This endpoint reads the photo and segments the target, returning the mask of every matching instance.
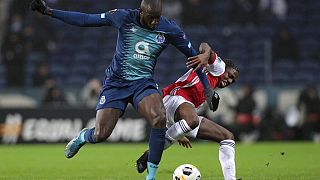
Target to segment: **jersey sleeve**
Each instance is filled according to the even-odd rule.
[[[196,56],[197,54],[196,50],[193,47],[191,43],[187,38],[185,34],[181,29],[181,28],[176,25],[172,20],[171,22],[172,30],[170,38],[170,43],[176,47],[178,49],[187,57],[189,57]],[[196,72],[204,88],[205,88],[209,87],[209,83],[208,78],[207,78],[205,73],[202,73],[202,67],[196,71]]]
[[[127,16],[129,12],[127,10],[123,9],[114,9],[100,15],[101,19],[104,19],[108,25],[112,26],[118,29],[120,28],[123,23],[123,22]]]
[[[196,50],[193,47],[191,43],[187,38],[185,34],[181,29],[181,28],[176,25],[172,20],[171,22],[172,30],[170,38],[170,43],[173,45],[187,57],[189,57],[196,56],[197,54]]]
[[[225,68],[226,66],[223,60],[215,53],[214,54],[214,55],[210,61],[212,61],[212,63],[209,63],[207,67],[207,71],[213,76],[218,76],[222,75],[225,71]]]
[[[209,57],[208,63],[209,65],[214,63],[217,57],[217,55],[212,49],[210,53],[210,59]]]
[[[105,13],[97,14],[89,14],[78,12],[67,11],[57,10],[53,10],[53,12],[52,17],[60,20],[72,25],[84,27],[90,27],[109,26],[113,26],[117,28],[119,28],[121,25],[127,14],[126,10],[112,10]]]

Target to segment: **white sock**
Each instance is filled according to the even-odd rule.
[[[234,147],[235,145],[235,141],[231,140],[224,140],[220,142],[219,154],[219,158],[225,180],[236,180],[236,175],[235,158],[235,151]]]
[[[181,121],[177,122],[170,127],[166,132],[165,139],[165,144],[164,149],[166,149],[170,147],[174,142],[178,140],[186,134],[190,132],[192,130],[189,126],[185,120],[179,120]]]
[[[201,122],[203,118],[202,116],[199,116],[199,123],[197,127],[193,129],[185,135],[189,136],[188,137],[196,138],[200,127]]]

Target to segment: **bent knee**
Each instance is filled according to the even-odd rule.
[[[217,134],[213,136],[216,137],[212,139],[218,143],[222,142],[220,141],[229,140],[234,140],[234,136],[233,133],[232,133],[229,131],[225,129],[225,130],[217,132],[216,132]]]
[[[165,114],[161,113],[162,114],[159,114],[155,116],[151,119],[151,127],[154,128],[165,128],[166,123],[166,119]]]
[[[227,130],[222,133],[222,137],[221,141],[224,140],[234,140],[234,136],[233,133]]]
[[[194,129],[199,126],[199,119],[197,118],[191,118],[187,120],[187,122],[188,126],[192,129]]]

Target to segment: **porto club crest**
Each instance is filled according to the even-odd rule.
[[[161,44],[165,42],[165,38],[164,34],[160,33],[156,36],[156,42],[160,44]]]

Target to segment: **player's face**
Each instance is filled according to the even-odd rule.
[[[218,85],[219,88],[223,88],[228,86],[233,83],[237,80],[239,75],[237,71],[235,69],[231,68],[226,68],[226,71],[221,76],[220,75],[221,79]]]
[[[140,16],[141,14],[141,22],[145,29],[146,28],[151,30],[155,30],[159,22],[161,16],[161,12],[159,11],[160,12],[155,12],[144,10],[142,10]]]

